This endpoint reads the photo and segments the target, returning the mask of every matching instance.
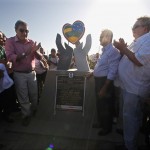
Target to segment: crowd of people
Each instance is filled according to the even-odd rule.
[[[102,52],[99,57],[93,71],[87,74],[87,79],[94,75],[95,83],[96,104],[97,112],[97,122],[93,124],[93,128],[100,128],[98,134],[102,136],[106,135],[112,131],[112,126],[114,114],[123,122],[122,127],[122,131],[124,139],[125,147],[128,150],[138,150],[138,145],[137,140],[139,131],[142,126],[143,120],[143,114],[149,115],[150,113],[143,113],[144,105],[149,106],[150,100],[150,91],[149,93],[150,85],[150,17],[146,16],[137,18],[132,28],[132,31],[134,39],[132,43],[128,45],[123,38],[113,41],[113,33],[111,30],[107,29],[102,30],[100,37],[100,44],[102,47]],[[4,78],[4,66],[6,69],[9,77],[14,84],[10,84],[10,86],[2,90],[0,85],[0,113],[6,121],[13,122],[13,119],[9,117],[11,112],[21,110],[23,116],[22,121],[22,125],[26,126],[29,124],[31,117],[36,114],[38,104],[45,80],[47,70],[57,70],[57,65],[60,58],[55,49],[51,49],[51,54],[47,57],[44,52],[44,50],[39,42],[38,44],[32,40],[28,39],[28,34],[29,32],[27,23],[18,19],[15,25],[16,36],[6,39],[5,33],[0,32],[0,64],[4,64],[0,68],[0,80]],[[119,101],[114,105],[114,101]],[[146,116],[145,122],[149,116]]]

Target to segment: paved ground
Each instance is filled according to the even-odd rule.
[[[92,129],[88,122],[87,121],[87,127],[85,121],[84,123],[85,127],[80,127],[76,124],[77,125],[72,125],[76,122],[74,122],[71,124],[66,123],[64,126],[63,121],[58,122],[59,117],[53,116],[55,117],[49,120],[50,121],[41,120],[37,117],[32,118],[31,122],[29,126],[25,127],[21,125],[21,117],[20,113],[15,113],[11,115],[15,118],[15,123],[6,123],[5,121],[1,121],[0,124],[0,144],[3,144],[3,147],[0,147],[0,150],[46,150],[46,148],[51,144],[55,145],[54,146],[54,150],[122,150],[121,146],[123,145],[123,137],[115,132],[116,126],[116,125],[113,126],[113,130],[112,133],[111,133],[106,136],[101,137],[97,135],[98,129]],[[147,150],[149,149],[145,147],[144,140],[144,136],[140,134],[139,144],[142,149],[140,150]],[[61,114],[65,115],[62,111],[59,115]]]
[[[123,141],[123,137],[115,132],[116,126],[117,125],[113,125],[113,129],[112,133],[111,133],[106,136],[98,136],[98,129],[93,129],[92,125],[96,120],[96,115],[94,85],[94,80],[87,81],[86,88],[86,95],[84,109],[84,117],[82,112],[66,111],[59,111],[57,110],[54,116],[56,85],[55,77],[57,72],[48,72],[44,88],[36,116],[32,118],[31,122],[30,122],[29,126],[25,127],[21,125],[21,113],[13,113],[12,115],[16,121],[13,123],[7,123],[0,120],[0,150],[45,150],[50,144],[54,144],[54,150],[122,150]],[[149,150],[145,148],[144,137],[143,135],[140,135],[139,141],[138,143],[142,150]]]

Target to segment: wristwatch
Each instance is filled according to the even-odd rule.
[[[23,52],[22,55],[24,57],[27,55]]]

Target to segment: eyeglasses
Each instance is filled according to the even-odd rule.
[[[26,32],[24,33],[29,33],[29,30],[21,29],[18,30],[22,33]]]
[[[134,25],[132,28],[132,30],[134,30],[140,27],[144,27],[146,25]]]

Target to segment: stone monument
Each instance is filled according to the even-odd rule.
[[[64,48],[61,42],[61,38],[60,34],[57,34],[56,40],[56,44],[59,52],[60,54],[60,59],[58,65],[58,70],[67,70],[69,69],[72,58],[73,55],[75,59],[76,68],[77,66],[77,71],[90,71],[90,68],[87,60],[87,56],[89,51],[91,47],[92,40],[91,39],[91,34],[87,35],[86,40],[85,46],[83,48],[83,43],[80,43],[80,40],[84,34],[85,30],[85,28],[83,22],[79,21],[75,21],[72,25],[68,23],[63,26],[62,31],[64,36],[68,41],[69,42],[75,45],[74,51],[66,42],[65,45],[66,48]]]
[[[87,56],[89,51],[91,47],[91,34],[87,35],[85,44],[83,47],[83,43],[80,43],[80,39],[81,39],[85,31],[85,29],[84,24],[80,21],[76,21],[72,24],[74,25],[68,24],[64,25],[62,30],[65,37],[68,41],[75,45],[74,49],[66,43],[62,44],[62,39],[60,34],[57,34],[56,39],[56,44],[58,49],[59,55],[59,62],[56,71],[49,71],[48,70],[44,88],[41,99],[42,103],[40,106],[44,110],[42,113],[46,112],[45,113],[44,117],[49,116],[49,117],[53,114],[57,114],[56,110],[68,110],[77,111],[84,116],[86,110],[86,115],[87,113],[88,107],[91,106],[91,99],[93,100],[95,96],[92,95],[96,95],[94,93],[93,80],[88,80],[87,81],[86,76],[90,70],[90,68],[87,60]],[[73,56],[74,56],[77,70],[70,70],[70,66],[71,62]],[[87,108],[85,111],[85,107]]]

